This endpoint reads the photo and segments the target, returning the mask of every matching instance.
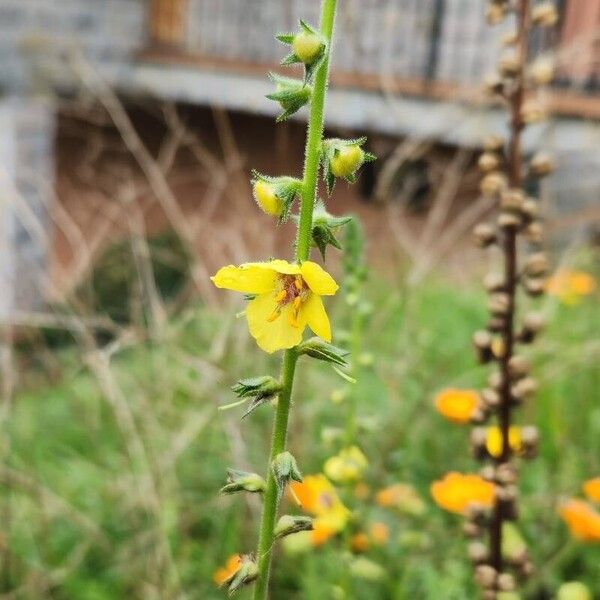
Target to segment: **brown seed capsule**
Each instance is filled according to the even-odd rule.
[[[475,523],[471,522],[472,521],[465,520],[462,527],[464,535],[468,538],[479,538],[482,534],[482,530],[480,526]]]
[[[499,390],[502,385],[502,376],[500,372],[496,371],[491,373],[488,377],[487,380],[489,387],[495,390]]]
[[[545,320],[543,315],[539,313],[527,313],[523,319],[522,329],[521,330],[518,337],[522,343],[531,343],[535,338],[543,329],[545,325]]]
[[[552,82],[554,75],[554,62],[548,58],[537,58],[530,66],[528,70],[528,74],[531,81],[536,85],[547,85]]]
[[[490,295],[488,299],[488,308],[490,312],[494,315],[498,315],[502,316],[506,315],[509,311],[511,307],[511,297],[505,293],[499,292]]]
[[[539,278],[529,278],[524,281],[524,286],[526,293],[530,296],[535,297],[539,296],[543,294],[545,289],[545,283],[543,279]]]
[[[497,571],[490,565],[483,564],[476,567],[475,574],[475,579],[478,584],[485,589],[492,589],[495,587],[497,579]]]
[[[489,74],[484,78],[483,85],[483,89],[486,94],[490,96],[493,96],[497,94],[502,94],[504,89],[504,80],[497,74]]]
[[[524,269],[527,275],[534,277],[540,277],[546,275],[549,270],[549,263],[545,254],[541,252],[537,252],[530,255],[526,260]]]
[[[542,224],[538,221],[533,221],[527,225],[524,233],[528,242],[532,244],[538,245],[543,243],[543,228]]]
[[[530,172],[534,175],[538,177],[543,177],[548,175],[554,171],[555,167],[554,161],[547,153],[539,152],[534,155],[530,162]]]
[[[510,375],[512,379],[517,379],[521,378],[525,376],[529,373],[531,367],[529,359],[524,356],[520,355],[514,355],[509,359],[508,364],[508,370]]]
[[[511,394],[517,402],[521,402],[531,397],[536,393],[537,389],[537,385],[534,379],[530,377],[526,377],[517,381],[511,388]]]
[[[482,401],[490,410],[494,410],[500,405],[501,401],[500,396],[497,391],[491,388],[484,388],[481,393],[481,397]]]
[[[478,542],[473,542],[468,545],[468,554],[470,561],[477,565],[485,563],[489,558],[489,552],[487,547],[484,543],[477,541]]]
[[[529,561],[524,562],[522,566],[521,567],[521,573],[523,577],[527,578],[531,576],[535,573],[535,566],[532,561],[527,560]]]
[[[505,77],[513,77],[518,74],[521,66],[521,62],[519,58],[516,54],[511,52],[512,53],[508,53],[501,57],[498,63],[498,72]]]
[[[521,443],[523,456],[526,458],[533,458],[537,455],[539,443],[539,430],[534,426],[526,426],[521,428]]]
[[[501,292],[505,290],[505,284],[503,275],[496,273],[490,273],[485,276],[483,283],[486,290],[490,293],[497,292]]]
[[[509,573],[502,573],[498,575],[497,586],[500,591],[506,592],[510,592],[516,590],[516,584],[515,579],[513,575]]]
[[[473,411],[470,418],[470,422],[477,425],[485,422],[489,415],[488,410],[487,412],[486,407],[480,406]]]
[[[517,33],[515,32],[507,32],[501,36],[501,45],[504,47],[508,47],[517,43],[518,39]]]
[[[490,152],[485,152],[479,157],[478,164],[480,170],[485,173],[496,170],[500,164],[500,159],[496,153]]]
[[[500,207],[503,210],[510,212],[519,212],[521,209],[525,200],[525,197],[523,193],[520,189],[511,188],[503,192],[501,196]]]
[[[485,14],[487,22],[490,26],[494,26],[502,22],[507,12],[505,8],[502,6],[494,4],[486,8],[486,12]]]
[[[491,465],[487,465],[481,468],[479,473],[482,478],[487,481],[494,482],[495,480],[495,470],[493,466]]]
[[[487,247],[491,245],[497,241],[497,235],[495,230],[493,226],[489,224],[485,223],[480,223],[474,228],[473,232],[473,236],[474,242],[477,246],[482,248]]]
[[[470,441],[471,451],[475,459],[479,460],[483,460],[487,455],[486,446],[487,436],[486,429],[482,427],[476,427],[472,429],[470,436]]]
[[[506,323],[505,318],[500,316],[493,316],[488,320],[487,327],[488,331],[495,333],[498,333],[504,330]]]
[[[503,463],[497,466],[496,471],[495,477],[497,482],[503,485],[512,485],[516,483],[518,478],[517,470],[514,464],[510,463]]]
[[[503,149],[504,145],[504,141],[502,137],[498,136],[487,136],[484,141],[484,150],[487,152],[499,152]]]
[[[496,195],[506,187],[507,181],[506,177],[501,173],[494,171],[485,175],[482,180],[480,185],[480,189],[483,195],[489,197]]]
[[[507,230],[513,230],[517,229],[521,226],[522,222],[520,216],[514,213],[510,212],[501,212],[498,218],[498,224],[500,228]]]
[[[524,123],[529,124],[538,123],[546,119],[547,115],[545,108],[538,100],[531,99],[524,102],[521,109],[521,118]]]
[[[553,3],[551,2],[543,2],[533,7],[531,15],[532,22],[536,25],[544,27],[553,27],[558,21],[558,13]]]
[[[539,204],[535,199],[531,198],[527,198],[523,203],[521,208],[521,212],[526,219],[530,221],[536,219],[539,215]]]
[[[483,364],[489,362],[493,357],[491,348],[492,342],[492,337],[488,331],[481,330],[474,333],[472,339],[475,349],[478,361]]]

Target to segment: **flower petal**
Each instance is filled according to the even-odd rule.
[[[238,266],[231,265],[221,268],[211,279],[216,287],[228,289],[244,293],[257,294],[263,294],[274,289],[276,280],[276,274],[274,270],[267,270],[259,266],[261,263],[249,263]]]
[[[332,339],[330,322],[322,301],[321,297],[314,293],[310,293],[306,301],[303,302],[300,309],[299,319],[304,321],[317,336],[328,342]]]
[[[268,353],[272,353],[278,350],[292,348],[301,342],[306,322],[301,313],[298,316],[297,326],[290,325],[290,314],[292,310],[291,303],[281,308],[281,313],[275,320],[269,320],[277,306],[274,291],[258,296],[247,305],[246,314],[250,332],[261,349]]]
[[[285,260],[278,259],[274,259],[266,262],[246,263],[250,266],[255,266],[262,269],[271,270],[277,272],[277,273],[293,275],[301,273],[301,268],[298,264],[289,262]]]
[[[339,287],[333,278],[318,264],[310,261],[304,261],[301,266],[301,273],[302,277],[309,287],[315,294],[322,295],[334,295]]]

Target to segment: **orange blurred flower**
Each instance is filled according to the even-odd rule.
[[[381,506],[387,508],[394,508],[405,513],[416,516],[422,514],[425,510],[425,505],[415,489],[410,484],[396,483],[379,491],[376,496],[376,502]]]
[[[497,458],[501,456],[503,448],[501,429],[497,426],[489,426],[486,431],[486,449],[490,455]],[[509,445],[512,451],[516,453],[520,451],[522,446],[521,435],[521,429],[516,426],[511,426],[509,429]]]
[[[465,512],[470,505],[479,505],[487,507],[491,507],[494,501],[495,495],[495,488],[494,484],[485,480],[477,475],[471,474],[463,474],[456,472],[450,472],[441,480],[435,481],[430,488],[433,499],[440,507],[448,511],[461,514]]]
[[[478,408],[480,403],[480,398],[478,393],[474,390],[448,388],[438,393],[434,399],[436,408],[439,413],[452,422],[461,424],[468,423]]]
[[[559,513],[561,517],[566,523],[572,535],[579,540],[586,542],[592,542],[600,543],[600,514],[594,510],[592,506],[584,501],[576,499],[569,499],[559,507]]]
[[[354,552],[360,553],[364,552],[368,549],[369,545],[369,538],[365,533],[361,532],[352,536],[350,541],[351,547]]]
[[[583,490],[587,497],[591,500],[600,503],[600,476],[592,479],[585,481],[583,485]]]
[[[595,279],[589,274],[582,271],[578,271],[567,269],[560,269],[551,276],[546,282],[546,290],[551,295],[557,296],[562,303],[570,305],[574,305],[581,301],[582,297],[589,295],[595,290],[597,285]]]
[[[242,557],[238,554],[234,554],[228,558],[224,567],[221,567],[216,570],[213,575],[213,580],[216,585],[221,586],[234,576],[240,568],[242,564]]]
[[[313,529],[310,533],[311,543],[316,546],[321,545],[345,528],[350,512],[340,500],[334,487],[323,474],[305,476],[303,482],[294,482],[290,484],[291,491],[303,509],[316,517],[313,522]]]
[[[388,541],[389,537],[389,529],[387,525],[382,522],[373,522],[370,527],[370,536],[374,543],[379,545],[383,545]]]

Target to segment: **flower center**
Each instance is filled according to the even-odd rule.
[[[288,320],[290,325],[294,327],[299,327],[298,316],[301,305],[306,298],[309,292],[308,287],[300,275],[289,275],[283,274],[279,276],[277,288],[279,290],[275,297],[276,306],[273,312],[267,319],[268,322],[274,322],[281,314],[282,308],[289,304],[292,304],[292,309],[288,314]]]

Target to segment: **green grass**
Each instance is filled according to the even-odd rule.
[[[23,378],[34,382],[16,395],[6,440],[11,446],[2,476],[3,543],[10,551],[0,573],[2,590],[16,590],[16,597],[97,600],[121,598],[171,598],[210,599],[224,596],[211,582],[212,573],[231,553],[250,551],[255,547],[259,513],[256,498],[218,496],[227,465],[263,472],[268,449],[271,409],[265,405],[240,422],[240,409],[218,413],[215,407],[233,400],[228,388],[238,378],[277,372],[278,357],[266,357],[254,348],[242,320],[196,307],[169,325],[161,343],[137,343],[112,355],[108,387],[103,387],[76,350],[66,348],[58,356],[63,376],[55,383],[40,370]],[[433,393],[447,385],[474,386],[484,383],[487,369],[476,366],[470,347],[470,334],[485,322],[484,298],[481,292],[434,279],[401,293],[377,279],[367,287],[375,308],[364,346],[376,359],[357,384],[360,421],[359,443],[371,462],[365,481],[375,490],[395,481],[412,483],[426,502],[425,514],[415,517],[385,511],[370,501],[360,503],[345,492],[346,501],[356,507],[360,521],[383,520],[392,530],[387,546],[368,551],[367,557],[383,566],[388,576],[378,583],[349,576],[341,541],[334,540],[318,550],[297,554],[277,550],[273,600],[303,598],[314,600],[340,597],[343,586],[351,589],[350,599],[462,599],[475,597],[460,520],[435,508],[428,494],[429,483],[450,469],[473,471],[478,467],[468,455],[468,429],[446,423],[432,408]],[[552,318],[542,341],[526,350],[533,358],[542,389],[519,415],[523,422],[538,424],[543,435],[539,459],[521,465],[521,528],[539,569],[528,587],[528,598],[548,598],[562,580],[580,579],[600,594],[600,549],[574,543],[554,511],[560,495],[578,495],[583,479],[600,474],[599,310],[596,296],[573,308],[548,303]],[[330,393],[345,383],[327,366],[315,363],[311,369],[300,368],[293,409],[290,445],[304,473],[319,472],[325,459],[338,449],[322,441],[323,428],[344,427],[344,406],[330,402]],[[348,309],[340,299],[333,308],[333,322],[348,322]]]

